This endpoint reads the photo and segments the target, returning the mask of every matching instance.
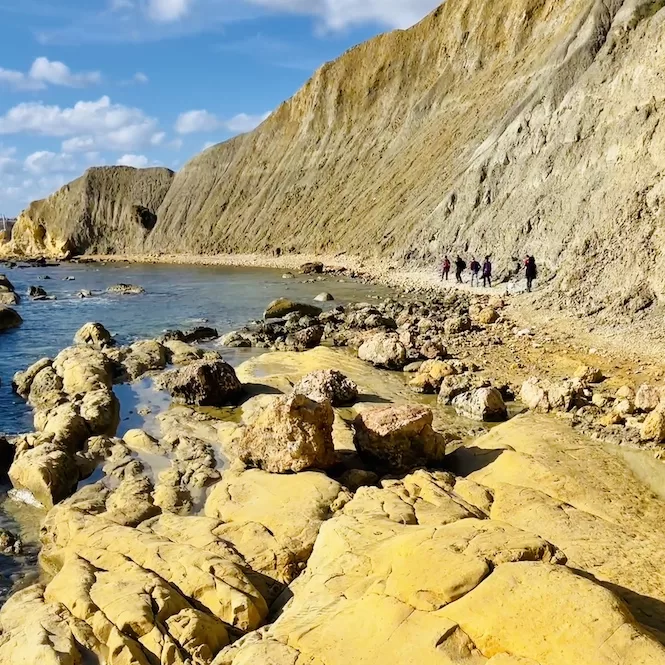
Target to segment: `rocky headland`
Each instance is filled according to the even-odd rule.
[[[552,354],[556,340],[516,325],[502,298],[454,293],[437,297],[416,296],[347,305],[302,303],[281,299],[267,305],[264,319],[221,337],[213,330],[169,331],[160,338],[119,346],[104,325],[91,322],[77,332],[73,345],[15,375],[14,388],[34,408],[34,431],[2,441],[2,464],[12,483],[14,500],[30,501],[39,515],[39,583],[22,583],[0,610],[0,663],[17,663],[163,665],[414,663],[571,665],[665,663],[665,588],[657,565],[665,553],[665,469],[659,459],[665,437],[665,393],[660,383],[627,383],[611,357],[596,351],[597,365],[554,363],[532,377],[534,353]],[[118,437],[119,405],[113,386],[147,377],[173,400],[171,407],[154,415],[159,430],[132,429]],[[225,349],[241,346],[266,350],[234,369],[224,361]],[[6,557],[20,555],[21,539],[3,533]],[[579,360],[569,349],[568,363]]]

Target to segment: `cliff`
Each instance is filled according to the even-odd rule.
[[[249,252],[343,252],[425,265],[439,260],[441,253],[492,254],[498,271],[508,279],[526,251],[535,254],[561,305],[587,313],[610,307],[612,311],[638,311],[665,297],[662,256],[664,211],[665,124],[661,123],[665,96],[665,2],[639,0],[450,0],[416,26],[371,40],[321,68],[302,89],[253,132],[206,150],[177,173],[157,212],[156,228],[145,235],[143,251],[198,253]],[[128,245],[117,235],[107,235],[105,218],[76,232],[78,250],[124,252],[138,246],[141,233]]]
[[[44,255],[58,257],[89,252],[101,253],[114,252],[140,252],[146,237],[156,224],[158,208],[172,183],[173,172],[165,168],[135,169],[128,166],[90,168],[83,176],[62,188],[46,199],[34,202],[20,215],[13,230],[11,242],[0,247],[0,253],[27,256]]]

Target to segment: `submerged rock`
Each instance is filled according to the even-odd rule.
[[[0,332],[7,331],[19,327],[23,322],[22,317],[12,308],[4,306],[0,306]]]
[[[165,390],[180,403],[198,406],[226,406],[235,404],[242,390],[242,386],[231,366],[220,360],[200,360],[180,369],[171,370],[158,377],[157,382],[158,387]]]
[[[113,294],[128,295],[137,295],[145,293],[145,289],[143,287],[129,284],[123,284],[121,283],[107,288],[107,293]]]
[[[391,406],[368,410],[358,415],[354,423],[355,433],[354,442],[359,453],[370,462],[394,471],[407,471],[419,466],[440,465],[445,456],[446,442],[443,436],[432,429],[433,415],[431,410],[425,407],[406,405],[402,406]]]
[[[329,401],[316,402],[303,395],[295,393],[291,395],[272,398],[229,446],[229,452],[245,463],[272,473],[298,472],[313,468],[326,469],[335,463],[333,435],[334,414]]]

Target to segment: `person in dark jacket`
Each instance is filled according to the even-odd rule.
[[[491,289],[492,283],[491,284],[492,273],[492,266],[489,254],[485,259],[482,270],[483,283],[483,287],[489,286]]]
[[[449,256],[445,256],[442,265],[442,275],[441,273],[442,280],[448,281],[448,278],[451,266],[451,263],[448,257]]]
[[[474,284],[474,278],[476,286],[479,286],[479,279],[481,267],[480,263],[479,263],[474,256],[470,265],[471,273],[471,286],[475,285]]]
[[[533,282],[537,279],[537,275],[538,273],[535,258],[532,256],[528,256],[525,262],[525,268],[527,283],[527,291],[530,292],[532,291]]]
[[[456,273],[456,280],[459,284],[463,283],[462,274],[465,269],[466,269],[467,265],[465,261],[458,255],[455,261]]]

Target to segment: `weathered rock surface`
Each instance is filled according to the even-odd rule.
[[[321,308],[310,304],[295,302],[284,298],[280,298],[270,303],[264,313],[264,319],[275,319],[282,318],[292,313],[297,313],[303,316],[316,316],[322,313]]]
[[[445,438],[432,429],[433,415],[429,408],[406,405],[404,406],[391,406],[368,410],[358,415],[354,423],[355,433],[354,441],[359,453],[370,461],[394,471],[407,471],[418,466],[439,465],[444,460],[446,443]]]
[[[160,387],[168,391],[176,401],[185,404],[203,406],[225,406],[235,404],[242,390],[242,386],[231,366],[220,360],[201,360],[190,364],[180,369],[171,370],[158,377],[157,381]]]
[[[331,405],[337,407],[352,404],[358,397],[358,386],[342,373],[336,370],[321,370],[310,373],[294,386],[294,392],[305,396],[317,402],[329,401]]]
[[[401,370],[407,364],[407,359],[406,348],[397,335],[380,333],[371,337],[360,346],[358,350],[358,357],[362,360],[369,362],[376,367],[395,370]]]
[[[229,453],[249,465],[274,473],[300,472],[309,469],[326,469],[336,462],[333,437],[334,412],[328,401],[316,402],[297,392],[290,395],[272,398],[241,432],[229,447]]]
[[[491,387],[483,387],[460,395],[454,398],[452,403],[458,413],[461,415],[474,420],[490,422],[498,422],[506,420],[508,416],[507,407],[499,390]]]
[[[122,295],[139,295],[145,293],[145,289],[143,287],[136,285],[120,283],[107,288],[107,293]]]
[[[102,324],[94,322],[90,322],[85,324],[82,328],[77,331],[74,338],[74,344],[87,345],[98,349],[102,349],[113,345],[114,341],[110,333]]]

